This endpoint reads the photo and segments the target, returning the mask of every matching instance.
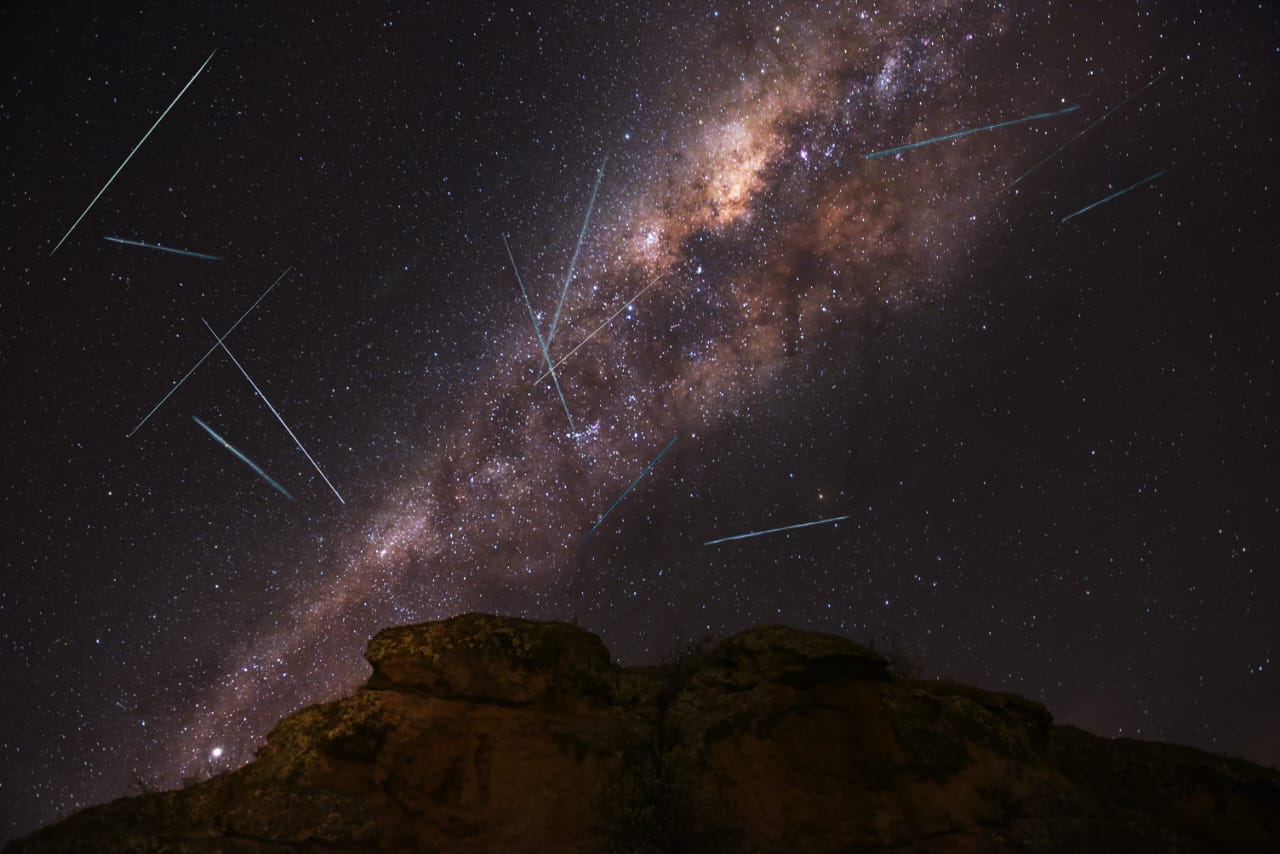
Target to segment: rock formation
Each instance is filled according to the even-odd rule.
[[[1280,772],[1182,747],[1104,738],[1052,723],[1049,713],[1035,702],[952,683],[897,679],[882,656],[845,638],[775,626],[756,628],[662,667],[618,668],[600,639],[572,625],[471,614],[439,622],[383,630],[367,648],[373,675],[353,696],[301,710],[280,722],[250,765],[179,791],[137,796],[84,811],[6,847],[14,852],[218,852],[826,851],[1280,851]]]

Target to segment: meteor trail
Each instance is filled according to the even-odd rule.
[[[1041,119],[1051,118],[1067,114],[1081,109],[1077,104],[1058,111],[1043,113],[956,132],[893,148],[872,153],[865,156],[866,160],[875,159],[925,146],[934,143],[958,138],[972,134],[996,129]]]
[[[627,301],[612,315],[587,336],[577,345],[551,367],[556,369],[621,313],[629,307],[652,286],[670,273],[666,272],[656,277],[639,292]],[[535,387],[550,374],[550,370],[539,377],[534,382]]]
[[[568,419],[571,432],[577,432],[565,398],[552,364],[546,342],[543,338],[539,329],[537,319],[530,302],[526,290],[512,254],[505,234],[503,234],[503,241],[514,272],[518,282],[545,360]]]
[[[1088,211],[1123,195],[1128,192],[1160,177],[1165,174],[1167,170],[1162,169],[1156,173],[1141,180],[1123,189],[1092,203],[1087,206],[1068,215],[1061,220],[1060,224]]]
[[[1006,190],[1011,189],[1046,163],[1054,158],[1064,150],[1134,98],[1159,81],[1177,66],[1173,64],[1143,86],[1109,109],[1104,114],[1032,167],[1004,188]]]
[[[222,260],[220,256],[216,256],[168,247],[158,244],[154,244],[110,236],[106,236],[104,239],[111,242],[156,250],[164,252],[214,261]]]
[[[579,254],[592,213],[607,160],[607,155],[602,161],[598,171],[586,214],[569,267],[558,304],[553,317],[546,340],[548,348],[555,334],[559,316],[569,288]]]
[[[205,68],[214,56],[216,49],[209,56],[151,127],[104,185],[93,199],[50,253],[50,257],[56,252],[123,169],[138,150]]]
[[[216,342],[193,367],[189,370],[133,429],[127,434],[127,438],[132,437],[146,422],[199,367],[214,352],[219,348]],[[276,280],[240,317],[224,335],[223,338],[229,335],[279,283],[293,269],[289,266]]]
[[[289,427],[280,414],[250,376],[246,370],[225,345],[224,336],[220,338],[209,323],[201,318],[203,322],[214,337],[223,350],[248,381],[258,395],[266,404],[298,447],[311,463],[341,503],[345,505],[345,501]]]
[[[705,542],[704,545],[708,546],[729,541],[745,539],[788,530],[830,523],[851,518],[845,515],[825,519],[775,528],[717,539]]]
[[[192,416],[194,421],[225,448],[246,464],[265,481],[292,501],[295,500],[292,495],[268,475],[257,465],[245,455],[235,448],[198,417]]]
[[[662,450],[646,467],[631,485],[613,502],[583,539],[583,543],[592,536],[610,514],[618,505],[640,482],[677,441],[678,436],[674,436]]]

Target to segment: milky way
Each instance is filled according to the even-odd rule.
[[[1026,143],[1017,136],[864,164],[864,153],[885,144],[1020,110],[1027,113],[1059,107],[1065,95],[1043,80],[1036,96],[980,93],[967,72],[1003,33],[1007,23],[983,4],[899,4],[874,12],[851,10],[783,15],[770,30],[709,45],[705,71],[677,84],[677,102],[664,106],[671,126],[648,129],[661,142],[624,176],[609,174],[552,354],[558,357],[656,275],[661,284],[567,362],[559,375],[580,430],[571,434],[550,383],[528,390],[546,366],[527,322],[499,331],[481,370],[488,373],[414,471],[342,544],[327,577],[297,605],[296,618],[251,643],[182,737],[181,771],[215,745],[236,744],[224,761],[233,764],[284,710],[357,683],[366,670],[358,655],[371,631],[384,624],[437,617],[479,605],[484,587],[510,578],[536,585],[541,577],[568,571],[594,543],[581,541],[600,513],[673,433],[685,438],[667,461],[670,468],[707,451],[726,417],[756,390],[786,384],[799,361],[839,357],[832,344],[843,328],[864,323],[866,315],[928,296],[929,282],[943,280],[957,250],[981,239],[974,223],[999,202],[992,185]],[[600,529],[605,537],[652,524],[624,507]],[[541,291],[540,326],[550,324],[555,290],[548,281]],[[671,490],[670,478],[659,471],[640,489]],[[492,286],[506,301],[516,283],[508,277]],[[698,534],[647,532],[687,544]],[[585,195],[591,175],[577,175]],[[530,250],[515,234],[514,251]],[[744,17],[740,36],[755,29]]]
[[[160,16],[32,10],[16,17],[10,96],[0,107],[13,227],[6,230],[7,478],[0,645],[10,702],[0,709],[0,806],[6,835],[129,791],[240,767],[284,714],[353,691],[369,674],[361,653],[377,629],[477,610],[580,622],[627,663],[650,663],[691,642],[767,622],[904,642],[928,672],[1040,699],[1062,720],[1108,735],[1141,735],[1277,761],[1275,484],[1280,475],[1267,396],[1276,378],[1276,187],[1277,73],[1272,12],[1162,2],[629,4],[577,2],[517,10],[480,1],[453,8],[381,6],[332,13],[202,4]],[[203,58],[209,64],[57,248],[50,248]],[[205,422],[297,500],[291,503],[194,426]],[[208,251],[221,260],[120,247],[109,235]],[[240,368],[210,343],[202,318],[221,331]],[[549,353],[532,329],[514,260]]]

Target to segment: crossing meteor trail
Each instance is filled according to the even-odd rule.
[[[533,310],[521,276],[511,251],[505,234],[503,234],[503,241],[514,272],[518,282],[546,363],[569,422],[571,432],[577,432],[573,420],[550,358],[546,342],[540,332],[536,315]]]
[[[1167,170],[1162,169],[1156,173],[1141,180],[1131,185],[1072,213],[1063,218],[1060,223],[1064,223],[1073,218],[1090,210],[1117,198],[1133,190],[1166,174]]]
[[[557,368],[589,341],[593,337],[610,323],[620,314],[633,304],[644,293],[660,280],[671,273],[668,271],[656,277],[640,291],[628,300],[612,315],[601,324],[551,367]],[[552,372],[548,371],[534,381],[535,387]]]
[[[248,381],[258,395],[266,404],[293,440],[297,446],[307,458],[341,503],[345,505],[345,501],[312,457],[306,450],[275,407],[270,402],[245,369],[225,345],[224,336],[220,338],[210,324],[202,319],[203,323],[209,330],[223,350]]]
[[[705,542],[706,546],[730,541],[750,538],[783,531],[825,524],[847,519],[849,516],[845,515],[825,519],[775,528],[717,539]]]
[[[221,338],[197,362],[141,420],[126,436],[128,438],[135,434],[169,398],[203,363],[214,352],[218,349]],[[293,269],[289,266],[276,280],[240,317],[222,337],[224,338],[230,335],[235,329],[279,283]]]
[[[216,256],[168,247],[158,244],[153,244],[110,236],[106,236],[104,240],[120,244],[141,247],[169,253],[215,261],[223,260],[220,256]]]
[[[1037,120],[1051,118],[1067,114],[1079,110],[1079,105],[1074,105],[1058,111],[1043,113],[956,132],[893,148],[872,153],[865,156],[866,161],[884,157],[935,143],[963,137],[968,135]]]
[[[1005,187],[1005,190],[1011,189],[1046,163],[1056,157],[1064,150],[1075,142],[1126,104],[1167,75],[1177,65],[1172,65],[1143,86],[1109,109],[1100,117],[1068,140]]]
[[[667,444],[645,468],[632,484],[613,502],[583,539],[583,543],[592,536],[610,514],[618,505],[640,482],[646,476],[677,441],[678,436],[674,436]]]
[[[86,208],[67,231],[50,253],[50,257],[58,250],[131,159],[138,150],[205,68],[214,56],[216,49],[205,61],[133,149]]]
[[[553,339],[562,307],[566,297],[580,251],[590,220],[607,160],[607,155],[599,167],[586,214],[569,267],[559,300],[546,339],[548,347]]]
[[[246,464],[257,474],[274,488],[291,500],[295,500],[292,495],[268,475],[257,465],[245,455],[235,448],[198,417],[192,416],[194,421],[225,448]]]

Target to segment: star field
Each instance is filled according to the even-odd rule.
[[[3,254],[7,441],[0,658],[7,693],[0,738],[0,794],[6,839],[88,804],[241,766],[283,714],[352,690],[369,672],[361,652],[379,627],[479,610],[581,622],[627,663],[651,662],[695,640],[771,621],[901,644],[926,671],[1044,701],[1059,719],[1100,733],[1176,741],[1273,764],[1279,761],[1277,627],[1276,279],[1277,16],[1263,6],[1210,9],[1182,3],[892,2],[421,7],[370,4],[340,13],[281,7],[23,12],[1,112],[10,202]],[[286,268],[293,269],[225,341],[337,490],[331,489],[224,352],[215,352],[132,438],[124,435],[212,344],[208,328],[225,331]],[[216,47],[214,59],[54,255],[48,251],[199,64]],[[582,244],[549,350],[565,400],[557,394],[503,243],[505,234],[545,338],[581,230]],[[871,152],[1075,106],[1078,111],[869,159]],[[1008,184],[1163,71],[1171,71],[1018,184]],[[191,422],[198,417],[298,500],[290,502]],[[841,521],[712,545],[706,541],[838,516]],[[1061,219],[1160,170],[1167,174],[1064,223]],[[176,247],[213,257],[177,256],[105,237]]]

